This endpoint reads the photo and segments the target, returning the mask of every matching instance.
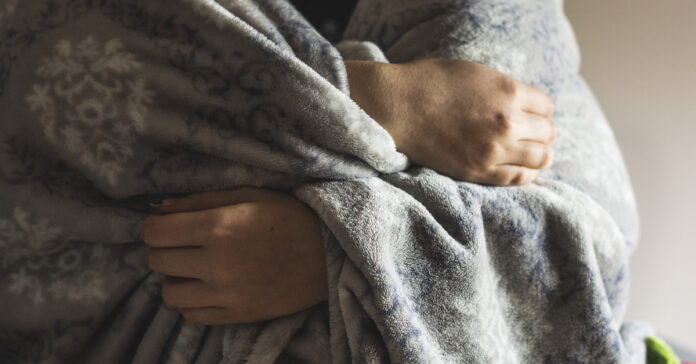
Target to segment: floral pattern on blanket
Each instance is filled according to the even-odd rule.
[[[82,41],[73,43],[68,40],[62,40],[55,46],[53,57],[44,58],[36,72],[46,83],[33,85],[33,92],[25,98],[31,110],[40,114],[40,121],[49,140],[58,144],[65,144],[68,150],[78,157],[80,162],[113,185],[118,184],[118,176],[124,171],[123,164],[136,155],[131,146],[138,132],[143,130],[147,115],[147,105],[152,102],[153,92],[146,87],[144,79],[133,77],[132,71],[141,66],[132,53],[121,50],[121,41],[115,38],[102,43],[89,36]],[[125,94],[126,105],[118,104],[119,94]]]
[[[9,278],[0,284],[8,300],[0,300],[0,324],[13,323],[0,329],[0,362],[34,362],[274,362],[286,347],[308,358],[336,362],[630,362],[643,356],[620,326],[626,299],[627,244],[635,226],[624,222],[633,219],[630,186],[608,125],[575,70],[572,33],[561,15],[561,0],[362,0],[350,26],[358,47],[370,43],[382,60],[409,60],[433,51],[437,56],[475,60],[510,71],[558,97],[555,121],[559,124],[558,160],[539,183],[517,188],[500,188],[458,182],[424,168],[408,168],[386,132],[350,101],[341,56],[284,0],[176,0],[29,0],[14,12],[12,21],[0,23],[0,105],[22,104],[0,123],[0,269]],[[160,277],[147,271],[144,246],[138,242],[138,225],[146,212],[138,207],[159,196],[247,185],[291,190],[317,211],[325,225],[329,294],[328,313],[306,321],[306,327],[320,327],[304,343],[294,338],[305,313],[266,322],[210,328],[183,324],[177,312],[165,307],[159,296]]]
[[[3,5],[0,5],[0,21],[2,21],[4,17],[9,17],[15,10],[17,6],[19,0],[6,0]]]
[[[105,281],[98,271],[83,269],[85,263],[98,257],[103,253],[103,248],[98,245],[91,249],[79,249],[73,244],[59,238],[61,231],[46,219],[37,219],[21,207],[15,207],[12,219],[0,218],[0,248],[4,253],[0,260],[0,268],[6,272],[11,272],[7,278],[9,284],[8,292],[28,298],[35,306],[50,301],[86,302],[96,299],[101,300],[106,297]]]

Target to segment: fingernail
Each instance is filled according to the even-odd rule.
[[[178,199],[172,198],[167,198],[163,200],[162,199],[161,205],[164,206],[169,206],[173,204]]]

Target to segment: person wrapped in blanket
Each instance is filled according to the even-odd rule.
[[[148,237],[145,241],[152,243],[150,266],[153,270],[169,275],[163,285],[163,299],[179,309],[187,320],[210,325],[258,321],[297,312],[327,299],[321,235],[316,214],[300,201],[290,195],[267,190],[249,189],[192,195],[179,200],[167,199],[158,207],[163,214],[180,213],[185,215],[150,217],[146,224]],[[551,97],[534,86],[521,82],[479,63],[460,60],[425,59],[420,61],[397,64],[368,61],[345,61],[352,99],[387,130],[400,150],[413,162],[460,180],[497,186],[521,185],[533,182],[539,171],[551,166],[556,129],[552,118],[554,107]],[[294,0],[293,4],[327,40],[338,42],[357,0],[326,2],[311,0]],[[194,240],[215,241],[204,218],[189,212],[220,207],[220,202],[230,204],[224,208],[225,221],[239,221],[233,233],[223,237],[219,244],[208,244],[207,252],[195,258],[185,253],[173,253],[168,247],[181,247]],[[657,337],[647,337],[646,342],[646,364],[680,364],[680,360],[667,343]],[[249,257],[250,266],[230,271],[242,258],[231,263],[218,258],[240,254],[236,245],[246,241],[262,242]],[[235,276],[263,274],[267,280],[240,287]],[[227,273],[214,278],[207,272],[180,271],[181,266],[201,266]],[[304,250],[275,251],[274,244],[283,239]],[[311,263],[277,270],[286,261]],[[259,267],[273,267],[271,271],[259,273]],[[275,307],[265,307],[258,302],[272,303]],[[214,305],[215,310],[195,309]],[[216,262],[217,268],[200,262]],[[276,237],[265,231],[279,231]],[[246,297],[243,303],[237,297]]]
[[[183,316],[191,322],[214,325],[267,320],[300,311],[327,299],[323,245],[317,215],[294,196],[269,190],[249,187],[232,190],[196,194],[176,199],[165,199],[159,207],[161,214],[148,217],[143,225],[143,239],[150,246],[149,267],[167,276],[161,290],[165,303],[180,310]],[[553,163],[553,142],[556,136],[555,126],[551,118],[554,106],[550,97],[535,87],[516,80],[482,64],[460,60],[428,59],[399,64],[364,61],[345,61],[352,99],[387,130],[400,150],[414,163],[428,167],[459,180],[498,186],[530,184],[542,170]],[[239,283],[239,276],[259,278]]]
[[[165,276],[161,289],[161,297],[166,305],[178,311],[187,322],[206,325],[246,324],[288,316],[328,300],[326,261],[320,221],[316,213],[293,195],[275,190],[250,187],[199,193],[164,199],[155,205],[157,211],[146,218],[142,225],[142,239],[149,247],[147,262],[149,269]],[[423,166],[460,181],[497,186],[515,186],[533,183],[540,171],[551,166],[554,159],[553,143],[556,138],[556,127],[553,121],[554,103],[550,96],[539,89],[479,63],[452,59],[424,59],[402,63],[386,63],[370,61],[345,61],[351,99],[389,133],[399,151],[406,155],[412,164]],[[308,17],[327,32],[327,39],[336,38],[345,20],[322,25],[306,10]],[[104,110],[81,104],[84,119],[96,118]],[[317,9],[323,2],[298,2],[298,9]],[[18,3],[10,0],[0,6],[0,10],[11,14]],[[348,16],[353,3],[341,4],[339,16]],[[9,348],[14,344],[4,342],[2,358],[13,358]],[[68,45],[57,46],[58,55],[71,53]],[[107,45],[105,50],[115,56],[116,44]],[[135,107],[131,116],[135,121],[138,111]],[[87,37],[83,48],[88,49],[90,41]],[[70,144],[70,135],[65,134],[66,144]],[[54,27],[50,21],[40,26]],[[127,25],[135,27],[140,25],[135,21]]]

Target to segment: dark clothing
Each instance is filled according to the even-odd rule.
[[[331,42],[335,42],[339,41],[348,23],[348,21],[357,3],[357,0],[292,0],[291,2],[324,37]]]

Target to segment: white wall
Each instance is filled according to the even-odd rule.
[[[651,322],[662,335],[680,343],[696,346],[696,0],[565,0],[566,12],[576,31],[583,58],[582,72],[595,92],[613,127],[627,163],[638,200],[642,224],[642,239],[632,260],[632,289],[627,319],[645,319]]]

